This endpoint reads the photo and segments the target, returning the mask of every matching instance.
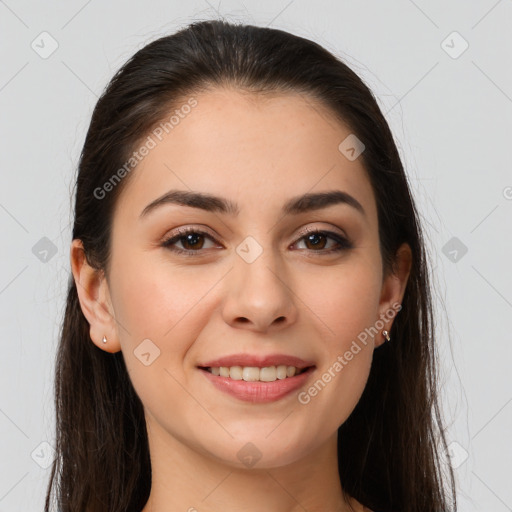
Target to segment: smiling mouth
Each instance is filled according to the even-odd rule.
[[[252,382],[274,382],[278,380],[284,380],[292,378],[302,374],[315,368],[315,366],[310,366],[300,369],[296,367],[287,365],[278,365],[280,366],[256,367],[252,366],[210,367],[205,367],[199,366],[198,368],[215,376],[227,378],[233,380]]]

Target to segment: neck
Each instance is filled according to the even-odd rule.
[[[337,459],[337,431],[317,449],[300,459],[279,467],[264,467],[240,468],[214,458],[209,454],[184,444],[164,431],[155,421],[148,423],[148,436],[151,456],[152,478],[150,497],[142,512],[167,512],[171,511],[196,512],[238,512],[252,507],[269,512],[326,512],[358,512],[364,510],[355,500],[345,501],[339,479]]]

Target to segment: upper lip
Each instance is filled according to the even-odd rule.
[[[284,365],[291,366],[301,369],[314,366],[314,362],[304,360],[298,357],[284,354],[257,355],[243,354],[235,354],[226,356],[200,364],[199,367],[230,367],[234,366],[251,367],[264,367]]]

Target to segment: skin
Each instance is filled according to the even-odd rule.
[[[312,385],[351,345],[356,338],[403,298],[411,264],[411,250],[405,243],[397,253],[397,272],[384,278],[379,243],[375,196],[360,158],[350,162],[337,147],[352,132],[311,99],[297,94],[259,96],[228,89],[213,89],[195,96],[199,104],[137,165],[121,195],[114,214],[111,264],[106,276],[87,265],[79,239],[71,243],[71,263],[82,309],[89,323],[91,340],[101,349],[113,353],[121,350],[134,386],[144,406],[153,470],[151,496],[142,512],[191,511],[200,512],[254,510],[302,512],[365,510],[356,500],[344,501],[337,469],[337,429],[350,415],[364,390],[375,349],[384,342],[382,329],[390,330],[393,319],[385,321],[385,325],[308,404],[299,404],[296,392],[272,403],[260,404],[241,401],[216,389],[195,366],[216,357],[243,352],[255,354],[284,353],[315,361],[316,371],[301,391]],[[207,192],[238,202],[240,213],[237,217],[167,203],[140,220],[139,215],[150,202],[171,189]],[[365,216],[347,204],[338,204],[318,211],[282,217],[281,207],[289,198],[309,192],[345,190],[364,206]],[[161,242],[185,226],[200,228],[212,234],[188,245],[183,238],[175,247],[199,251],[200,256],[186,257],[161,246]],[[332,238],[319,238],[319,249],[305,239],[304,228],[328,229],[348,238],[354,247],[328,255],[327,250],[338,245]],[[144,339],[150,339],[161,353],[149,366],[143,365],[133,352]],[[249,264],[235,250],[248,235],[255,239],[264,252]],[[262,455],[254,467],[245,466],[236,455],[250,441]]]

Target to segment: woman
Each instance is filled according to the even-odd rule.
[[[447,449],[437,397],[436,354],[428,263],[418,217],[392,134],[370,90],[345,64],[315,43],[279,30],[206,20],[141,48],[117,73],[96,105],[80,159],[70,259],[72,271],[56,369],[57,457],[52,470],[45,510],[49,512],[53,493],[61,511],[311,511],[446,511],[456,507],[452,468],[445,483],[441,455]]]

